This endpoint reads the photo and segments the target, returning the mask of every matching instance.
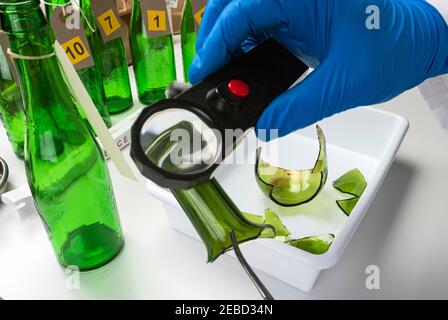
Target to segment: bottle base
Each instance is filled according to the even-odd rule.
[[[111,97],[107,98],[106,102],[107,108],[110,114],[114,114],[119,113],[125,111],[129,109],[133,106],[133,103],[132,98],[125,98],[117,96],[113,96],[115,97]]]
[[[144,104],[149,105],[166,98],[166,89],[167,88],[163,87],[161,88],[157,88],[148,90],[141,94],[139,94],[139,101]]]
[[[90,271],[102,267],[110,262],[120,253],[124,246],[124,241],[122,236],[112,229],[105,225],[100,223],[95,223],[90,225],[81,227],[71,232],[68,236],[66,241],[61,250],[61,258],[59,261],[63,267],[76,266],[81,271]]]

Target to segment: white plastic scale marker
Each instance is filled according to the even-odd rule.
[[[54,45],[55,50],[61,69],[66,77],[67,83],[73,95],[78,101],[84,113],[92,127],[96,133],[103,147],[107,152],[120,174],[128,178],[137,182],[137,180],[132,170],[122,154],[111,134],[101,117],[98,111],[70,61],[61,45],[56,41]]]

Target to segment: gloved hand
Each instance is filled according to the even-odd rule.
[[[316,68],[306,79],[274,100],[258,121],[256,129],[278,129],[281,136],[337,113],[354,107],[375,104],[388,100],[432,77],[448,72],[448,27],[439,12],[424,0],[209,0],[203,18],[197,41],[197,54],[188,73],[193,84],[222,67],[242,45],[246,48],[266,36],[272,37],[287,47],[311,67]]]

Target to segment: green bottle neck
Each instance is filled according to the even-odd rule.
[[[40,56],[50,54],[54,52],[54,48],[49,36],[49,26],[45,17],[39,5],[39,0],[22,1],[16,0],[15,2],[10,0],[12,2],[4,3],[0,2],[0,13],[1,29],[7,33],[9,39],[11,51],[19,55],[26,56]]]
[[[97,29],[91,6],[91,4],[90,0],[79,0],[79,4],[81,11],[82,9],[83,16],[87,19],[89,23],[93,28]]]
[[[195,32],[194,21],[191,0],[186,0],[183,11],[182,22],[181,28],[183,33]]]
[[[71,0],[51,0],[49,3],[60,5],[65,5],[71,3]]]
[[[4,3],[0,2],[0,17],[2,29],[7,33],[9,39],[11,51],[17,55],[14,60],[23,97],[27,124],[28,128],[38,127],[52,137],[56,151],[49,152],[51,156],[62,150],[62,142],[60,129],[56,129],[57,124],[64,124],[64,140],[81,137],[80,141],[85,138],[85,125],[80,123],[75,104],[61,72],[49,34],[49,25],[40,8],[38,0],[32,0],[16,4]],[[39,157],[51,159],[43,147]],[[73,132],[69,136],[68,132]]]
[[[46,0],[45,9],[47,19],[51,19],[50,18],[54,10],[59,7],[65,5],[69,4],[72,1],[70,0]]]

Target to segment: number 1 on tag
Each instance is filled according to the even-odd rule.
[[[166,12],[164,11],[153,10],[149,10],[147,11],[148,23],[148,31],[166,31],[167,27],[166,22]]]

